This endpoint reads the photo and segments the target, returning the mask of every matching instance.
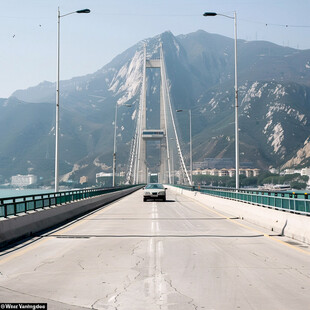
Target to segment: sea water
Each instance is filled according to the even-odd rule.
[[[0,189],[0,198],[4,198],[13,197],[23,196],[39,194],[45,194],[55,192],[51,189]]]

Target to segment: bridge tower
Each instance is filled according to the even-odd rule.
[[[166,113],[165,90],[166,82],[165,80],[163,55],[162,50],[162,44],[160,47],[160,59],[147,59],[146,50],[146,46],[144,46],[144,58],[143,73],[141,105],[141,124],[139,136],[140,136],[140,149],[138,163],[138,183],[148,183],[148,177],[147,156],[146,151],[147,141],[156,140],[160,142],[160,160],[158,182],[163,183],[170,183],[170,172],[169,153],[167,145],[167,120]],[[147,129],[147,120],[146,116],[147,106],[147,100],[146,91],[147,87],[146,72],[150,68],[159,68],[161,77],[160,82],[160,98],[159,102],[160,108],[160,128],[151,129]]]
[[[147,59],[146,48],[144,44],[143,57],[143,66],[142,83],[139,106],[137,111],[136,128],[129,156],[128,170],[126,176],[126,183],[131,184],[148,183],[148,178],[147,147],[147,142],[152,140],[159,141],[160,145],[160,153],[159,176],[158,182],[173,184],[176,173],[175,165],[178,160],[179,164],[179,176],[180,182],[191,184],[191,183],[184,160],[175,124],[169,89],[168,81],[166,76],[165,63],[162,44],[160,46],[160,57],[157,59]],[[159,115],[160,119],[159,124],[159,128],[152,129],[148,129],[146,112],[147,110],[147,84],[146,73],[149,68],[160,68],[160,86],[159,105],[160,111]],[[173,153],[176,154],[177,160],[173,159]]]

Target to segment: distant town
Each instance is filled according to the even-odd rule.
[[[193,179],[195,184],[209,184],[215,186],[222,185],[227,186],[226,183],[220,181],[224,179],[231,179],[232,183],[236,172],[235,168],[231,168],[234,164],[233,159],[227,158],[218,159],[216,158],[207,158],[200,162],[193,162],[193,172],[192,170]],[[288,180],[290,181],[294,179],[290,176],[295,175],[299,181],[305,183],[304,187],[309,186],[310,168],[292,169],[286,169],[282,171],[278,169],[272,168],[267,171],[262,171],[261,169],[253,167],[253,163],[241,163],[239,171],[239,175],[249,180],[259,177],[262,173],[271,179],[266,182],[277,184],[281,180]],[[38,176],[31,174],[24,175],[18,174],[13,176],[12,175],[10,182],[1,185],[2,187],[23,188],[35,188],[37,187],[52,188],[52,184],[42,184],[39,180]],[[100,172],[96,174],[96,184],[88,184],[89,180],[87,176],[81,176],[78,182],[69,179],[64,185],[65,187],[94,186],[92,185],[107,187],[112,186],[112,180],[113,174],[109,172]],[[125,172],[122,171],[117,174],[116,179],[116,184],[123,184],[125,179]],[[153,182],[157,182],[158,175],[155,173],[150,173],[149,177],[149,181]],[[174,173],[175,183],[178,183],[178,172]],[[212,180],[208,183],[205,180]],[[280,176],[277,178],[274,176]],[[246,181],[245,184],[249,184]],[[283,177],[288,176],[288,178]]]

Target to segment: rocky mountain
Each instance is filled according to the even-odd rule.
[[[254,82],[246,82],[239,86],[239,117],[240,151],[241,161],[252,161],[261,168],[267,168],[271,165],[279,167],[295,155],[298,148],[303,147],[305,142],[309,135],[309,102],[310,88],[294,83],[282,83],[271,81],[256,81]],[[220,87],[210,91],[202,98],[200,107],[198,109],[202,124],[206,120],[211,125],[202,130],[197,136],[198,144],[206,138],[209,142],[200,146],[197,152],[201,152],[212,158],[216,156],[233,157],[234,151],[234,120],[233,93],[227,91],[223,92]]]
[[[111,170],[112,160],[114,114],[117,102],[119,111],[117,144],[119,165],[126,165],[130,146],[133,135],[142,79],[143,44],[147,43],[148,57],[158,57],[160,43],[163,43],[167,73],[169,81],[172,103],[175,109],[192,109],[193,125],[193,148],[194,162],[209,157],[234,157],[234,48],[232,39],[202,31],[175,37],[170,31],[138,43],[113,59],[112,61],[93,74],[60,82],[60,133],[60,173],[67,179],[77,180],[81,175],[88,175],[92,183],[96,172]],[[240,155],[243,162],[250,161],[262,169],[272,166],[304,165],[308,164],[309,125],[310,85],[310,50],[301,51],[261,41],[250,42],[238,40],[238,61],[240,133]],[[0,99],[0,151],[1,175],[6,178],[17,173],[34,173],[48,182],[53,180],[54,148],[55,98],[55,83],[43,82],[37,86],[24,90],[17,90],[9,99]],[[188,154],[188,114],[179,112],[176,117],[183,144],[184,152]],[[155,119],[152,115],[159,112],[156,100],[151,99],[148,107],[148,119]],[[148,93],[151,98],[158,96],[158,87],[149,87]],[[159,74],[147,77],[158,81]]]

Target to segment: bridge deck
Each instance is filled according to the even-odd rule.
[[[306,309],[310,303],[310,251],[304,244],[294,245],[288,238],[269,236],[270,232],[238,220],[217,212],[184,196],[168,190],[168,202],[142,202],[142,190],[135,193],[66,226],[5,251],[0,258],[0,291],[1,301],[12,302],[48,302],[48,309],[131,309],[138,310],[181,309]]]

